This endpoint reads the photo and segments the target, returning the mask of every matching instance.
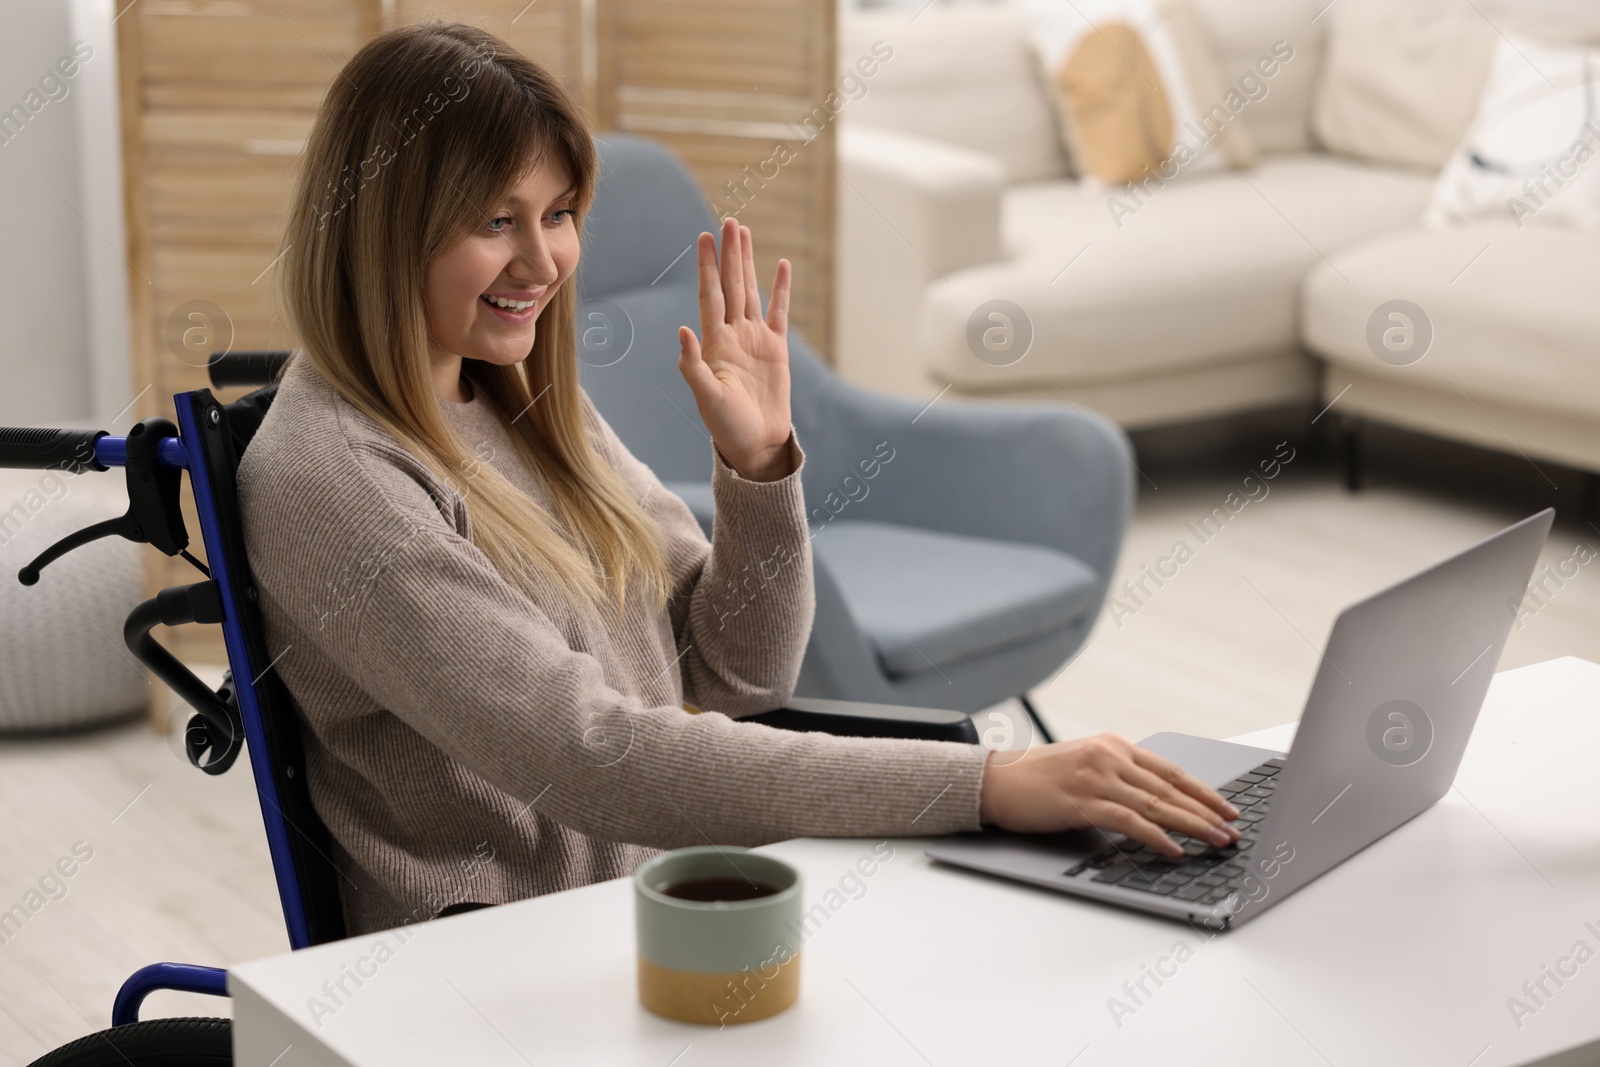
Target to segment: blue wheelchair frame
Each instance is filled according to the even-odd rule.
[[[174,395],[176,423],[163,417],[146,418],[123,437],[100,431],[0,428],[0,467],[87,470],[127,469],[129,512],[76,532],[55,543],[18,574],[23,585],[36,585],[43,567],[73,549],[100,537],[119,535],[189,560],[206,580],[164,590],[129,613],[123,635],[131,652],[194,709],[184,741],[190,763],[210,774],[224,773],[247,746],[291,948],[297,950],[347,936],[330,835],[311,804],[296,710],[270,659],[246,553],[235,481],[239,461],[276,391],[276,380],[291,352],[214,353],[208,368],[214,387],[261,386],[239,400],[222,405],[207,388]],[[772,727],[837,735],[979,742],[977,731],[965,712],[795,698],[782,708],[745,718]],[[226,969],[164,962],[143,967],[124,982],[113,1004],[113,1028],[136,1024],[143,999],[162,989],[228,996]],[[192,622],[221,624],[230,668],[221,688],[213,691],[148,634],[154,624],[178,625]],[[178,496],[183,471],[190,477],[207,563],[190,556]]]

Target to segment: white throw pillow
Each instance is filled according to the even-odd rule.
[[[1435,228],[1475,220],[1509,218],[1519,226],[1535,223],[1591,229],[1600,226],[1600,49],[1507,38],[1501,41],[1477,114],[1462,143],[1439,176],[1424,221]]]

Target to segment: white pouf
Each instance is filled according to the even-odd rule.
[[[77,728],[131,716],[147,705],[153,684],[122,641],[125,616],[144,596],[143,559],[148,547],[112,536],[74,550],[45,568],[37,585],[26,587],[17,580],[18,571],[52,543],[72,532],[127,510],[125,471],[118,469],[74,475],[61,472],[0,469],[0,733],[30,733]]]

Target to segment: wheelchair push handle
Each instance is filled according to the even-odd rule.
[[[291,355],[290,350],[247,350],[232,352],[213,352],[208,363],[209,380],[215,388],[225,388],[235,386],[266,386],[276,381]]]
[[[25,469],[60,469],[79,473],[84,469],[103,471],[110,469],[96,458],[95,442],[108,433],[103,430],[74,430],[54,428],[0,428],[0,468]]]
[[[104,442],[99,439],[110,436],[107,431],[30,427],[0,427],[0,468],[45,470],[56,469],[79,473],[89,470],[101,472],[123,465],[126,454],[126,439],[118,436]],[[213,353],[207,365],[213,387],[266,386],[276,381],[292,354],[290,350],[251,350]],[[158,447],[157,462],[165,466],[180,467],[185,466],[182,448],[176,439],[175,426]]]

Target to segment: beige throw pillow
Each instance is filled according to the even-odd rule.
[[[1019,0],[1018,5],[1032,17],[1031,39],[1038,71],[1055,105],[1063,136],[1079,172],[1105,184],[1137,183],[1153,176],[1170,180],[1179,170],[1250,166],[1255,160],[1254,149],[1239,114],[1243,104],[1232,107],[1202,27],[1185,0]]]

